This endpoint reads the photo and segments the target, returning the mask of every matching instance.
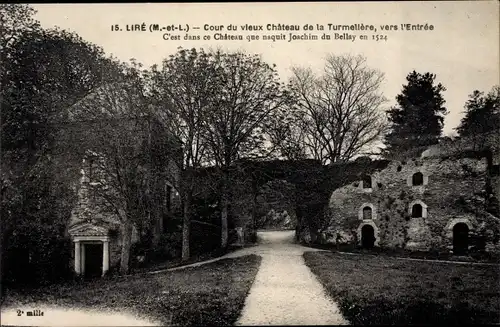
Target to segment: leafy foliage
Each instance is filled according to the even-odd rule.
[[[446,89],[441,83],[435,84],[436,75],[429,73],[422,74],[414,71],[406,75],[407,84],[403,86],[403,90],[396,98],[398,106],[387,111],[389,120],[391,123],[391,131],[385,135],[385,140],[386,146],[385,153],[388,157],[410,148],[435,144],[441,135],[444,122],[444,116],[448,110],[444,107],[445,101],[442,94]]]
[[[500,123],[500,87],[496,86],[486,95],[482,92],[476,90],[470,95],[468,100],[465,105],[465,115],[462,119],[460,124],[457,129],[459,136],[464,137],[480,138],[481,136],[485,137],[491,133],[499,133]]]
[[[59,260],[67,255],[70,248],[56,245],[65,241],[64,233],[71,209],[76,201],[73,187],[78,175],[78,164],[65,152],[60,150],[58,137],[65,114],[65,109],[87,93],[102,80],[102,73],[108,66],[101,49],[82,40],[77,35],[56,29],[42,30],[31,16],[35,12],[25,5],[2,5],[0,9],[7,33],[2,35],[2,40],[7,46],[2,48],[1,97],[2,193],[2,252],[4,259],[2,272],[7,281],[25,282],[29,280],[38,281],[60,276],[53,268],[65,273],[69,260]]]
[[[182,161],[178,163],[178,169],[183,171],[183,177],[176,186],[180,190],[183,201],[183,243],[182,254],[183,260],[187,260],[190,255],[189,241],[190,237],[193,195],[196,182],[193,175],[193,171],[207,161],[207,147],[203,137],[203,123],[213,106],[213,98],[217,88],[214,60],[213,55],[200,50],[192,49],[188,50],[180,48],[177,53],[164,60],[160,71],[155,65],[151,71],[152,101],[163,126],[182,146]]]

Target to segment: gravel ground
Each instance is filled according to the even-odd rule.
[[[260,231],[257,235],[259,245],[241,249],[218,258],[168,270],[176,270],[205,264],[225,258],[230,258],[253,254],[262,256],[262,262],[249,294],[246,299],[243,311],[236,325],[344,325],[349,323],[342,315],[336,303],[327,296],[322,286],[314,275],[305,264],[302,253],[309,251],[323,251],[318,249],[305,247],[294,243],[295,231]],[[162,271],[153,272],[158,273]]]
[[[244,309],[236,325],[336,325],[349,324],[341,314],[336,303],[326,295],[322,286],[306,265],[302,256],[305,251],[314,251],[314,249],[307,248],[293,243],[294,231],[259,232],[259,246],[245,249],[232,255],[237,255],[241,252],[251,252],[262,256],[262,262],[253,285],[246,300]]]

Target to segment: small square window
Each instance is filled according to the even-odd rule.
[[[372,180],[371,176],[367,175],[364,175],[362,181],[362,186],[364,189],[368,189],[372,188]]]

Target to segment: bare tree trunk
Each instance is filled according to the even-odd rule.
[[[130,256],[132,237],[132,230],[133,232],[132,223],[127,219],[123,222],[122,237],[121,255],[120,268],[120,273],[124,275],[129,273],[129,266]]]
[[[187,261],[190,256],[190,232],[191,216],[191,212],[192,192],[189,190],[187,193],[183,202],[183,220],[182,243],[182,261]]]
[[[223,180],[221,194],[222,192],[221,199],[221,246],[223,249],[227,247],[228,239],[228,207],[229,203],[228,198],[229,177],[229,173],[227,169],[223,169]]]
[[[223,194],[222,206],[221,215],[221,245],[222,249],[227,247],[228,237],[228,204],[227,197]]]
[[[253,194],[252,211],[253,224],[252,237],[251,239],[253,243],[256,239],[257,225],[257,207],[258,189],[258,185],[255,177],[253,178],[252,187]]]

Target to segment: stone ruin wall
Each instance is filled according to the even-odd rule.
[[[369,223],[374,227],[377,240],[375,245],[382,247],[403,248],[415,250],[452,249],[452,228],[455,222],[469,222],[471,229],[470,237],[484,229],[488,230],[490,237],[486,246],[487,250],[494,251],[499,249],[498,241],[493,234],[498,234],[497,224],[482,220],[474,214],[464,209],[463,205],[472,201],[482,201],[487,175],[487,160],[472,158],[446,159],[433,157],[391,162],[387,168],[372,174],[372,190],[363,189],[362,182],[358,181],[335,190],[331,195],[328,211],[330,223],[323,233],[323,238],[326,243],[335,243],[339,233],[339,243],[351,243],[359,244],[360,228],[364,223]],[[413,201],[421,200],[427,207],[427,215],[423,218],[411,218],[409,209]],[[418,171],[422,172],[424,176],[424,186],[411,186],[411,176]],[[369,203],[373,209],[373,220],[363,222],[362,208]]]
[[[110,253],[110,268],[117,266],[120,260],[121,250],[120,224],[115,212],[113,212],[101,197],[97,196],[96,192],[93,188],[96,180],[105,180],[104,173],[96,168],[96,162],[84,159],[82,163],[80,183],[74,187],[77,189],[77,202],[72,211],[68,227],[84,222],[88,222],[98,226],[104,226],[111,230],[109,247]],[[132,241],[136,242],[138,239],[137,231],[134,229]],[[92,180],[89,179],[89,174],[92,169]],[[71,263],[74,264],[74,258],[72,257]],[[102,158],[99,162],[102,163]]]

